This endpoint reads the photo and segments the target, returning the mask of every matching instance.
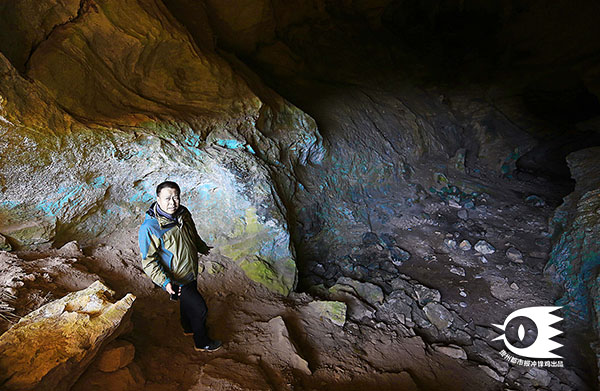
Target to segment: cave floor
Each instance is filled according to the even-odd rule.
[[[376,285],[386,294],[384,302],[365,311],[350,311],[350,319],[360,325],[373,324],[394,329],[395,324],[402,323],[431,346],[461,346],[469,358],[469,365],[476,363],[489,368],[482,368],[512,389],[592,389],[595,382],[594,354],[589,347],[593,340],[590,330],[561,322],[556,327],[568,331],[555,339],[565,346],[556,352],[564,358],[565,369],[551,368],[529,368],[510,364],[502,359],[499,353],[504,347],[501,341],[491,342],[500,332],[491,324],[502,324],[507,316],[517,309],[534,306],[553,306],[563,292],[543,272],[551,252],[549,221],[563,194],[570,193],[568,182],[553,182],[523,173],[515,173],[515,177],[483,172],[467,174],[454,171],[447,177],[460,188],[453,192],[451,185],[410,204],[400,188],[395,196],[369,200],[371,218],[369,222],[333,228],[334,236],[344,236],[343,242],[321,258],[315,249],[323,249],[336,242],[316,235],[320,243],[315,246],[307,245],[310,255],[303,257],[301,270],[302,286],[312,293],[320,291],[309,287],[321,284],[331,292],[350,279]],[[407,283],[416,287],[419,283],[439,291],[444,307],[450,310],[455,323],[441,331],[415,316],[415,306],[412,302],[412,319],[384,314],[388,312],[410,313],[406,295],[398,294]],[[372,220],[377,214],[377,204],[392,205],[408,205],[382,221]],[[333,208],[348,209],[349,201],[340,201]],[[477,189],[477,196],[471,197],[460,189]],[[398,284],[398,273],[407,281]],[[428,172],[419,174],[425,178],[435,173]],[[399,298],[405,304],[399,305],[395,302]],[[336,199],[335,193],[325,197]],[[483,240],[483,247],[476,246]]]
[[[89,270],[101,276],[120,294],[131,291],[138,296],[133,315],[134,330],[123,337],[133,343],[136,349],[135,363],[141,370],[146,380],[145,390],[209,390],[251,389],[298,390],[433,389],[442,386],[447,389],[464,389],[472,386],[478,389],[494,389],[496,383],[474,365],[468,365],[429,349],[420,337],[394,338],[389,329],[375,324],[358,324],[348,320],[343,328],[311,311],[307,304],[315,299],[304,293],[293,293],[287,298],[273,293],[247,278],[235,264],[217,254],[210,254],[199,280],[199,287],[209,306],[208,324],[213,337],[224,341],[223,348],[213,353],[194,352],[192,339],[183,335],[178,320],[178,305],[168,300],[168,295],[153,286],[137,266],[136,249],[132,246],[127,249],[104,245],[96,248],[83,261]],[[269,321],[281,316],[299,355],[308,362],[308,368],[294,364],[295,359],[284,341],[272,337]],[[98,375],[98,371],[91,366],[72,390],[107,389],[106,378]],[[124,275],[122,266],[125,262],[130,265]],[[221,270],[212,275],[208,270]]]
[[[394,266],[411,285],[420,283],[441,293],[441,302],[451,313],[455,323],[442,332],[428,324],[412,325],[409,331],[381,313],[395,308],[366,302],[358,296],[346,301],[349,306],[346,324],[341,327],[310,311],[307,304],[315,299],[307,293],[294,293],[285,298],[248,279],[232,261],[214,252],[205,259],[205,269],[199,278],[199,287],[209,306],[209,325],[213,337],[224,341],[224,347],[215,353],[198,353],[193,350],[191,338],[183,336],[178,321],[178,305],[170,301],[163,291],[154,287],[140,270],[134,231],[88,250],[87,267],[104,278],[121,294],[131,290],[138,298],[133,316],[134,330],[126,336],[136,347],[136,361],[146,380],[145,390],[239,389],[354,390],[444,389],[451,390],[484,389],[545,389],[558,390],[585,389],[585,374],[575,372],[574,368],[584,368],[586,353],[571,347],[581,343],[581,336],[568,335],[562,339],[566,368],[531,369],[505,363],[499,354],[501,342],[490,342],[498,333],[490,324],[503,322],[505,317],[516,309],[536,305],[552,305],[560,294],[542,274],[550,248],[547,222],[552,210],[550,206],[523,202],[524,192],[505,191],[482,196],[471,210],[434,198],[416,208],[428,214],[420,223],[407,225],[405,219],[390,221],[387,230],[395,236],[397,245],[411,253],[410,259]],[[287,344],[273,338],[270,321],[278,316],[282,318],[296,351],[308,363],[308,369],[297,363]],[[382,243],[363,243],[352,250],[355,261],[390,259]],[[374,282],[384,287],[386,301],[394,294],[393,288],[373,276],[350,275],[357,280]],[[73,389],[104,389],[102,384],[95,384],[92,371]],[[496,252],[484,255],[473,248],[479,240],[486,240]],[[462,347],[469,359],[458,359],[442,352],[447,348]],[[522,256],[514,255],[509,259],[507,250],[517,248]],[[469,240],[472,249],[460,248],[463,240]]]
[[[153,285],[140,268],[136,231],[121,232],[85,249],[77,264],[104,279],[119,297],[130,291],[137,296],[132,317],[133,330],[121,337],[135,344],[136,354],[131,366],[145,379],[145,383],[124,385],[123,379],[102,375],[93,364],[74,386],[73,390],[141,389],[148,390],[366,390],[492,390],[511,389],[584,390],[591,380],[575,368],[586,368],[586,352],[580,335],[567,335],[559,341],[564,344],[565,368],[527,368],[506,363],[500,355],[502,342],[490,342],[498,333],[491,323],[502,323],[508,314],[519,308],[536,305],[552,305],[560,294],[543,275],[550,247],[547,223],[552,206],[523,202],[523,195],[530,192],[489,192],[469,209],[432,196],[386,225],[385,232],[394,239],[394,245],[412,254],[408,260],[393,259],[384,241],[370,239],[349,247],[349,257],[358,265],[365,265],[366,274],[359,268],[344,274],[344,278],[381,287],[384,294],[378,302],[356,293],[328,297],[347,302],[346,323],[340,327],[308,304],[325,297],[318,290],[281,296],[250,280],[233,261],[220,255],[217,248],[204,259],[204,269],[199,278],[199,287],[209,307],[208,323],[212,337],[224,341],[224,347],[215,353],[195,353],[191,337],[184,336],[179,325],[178,304],[170,301],[166,293]],[[413,300],[412,320],[396,316],[411,299],[403,293],[420,290],[421,284],[426,287],[421,292],[440,292],[439,302],[447,311],[448,325],[433,324],[435,315],[425,317]],[[494,253],[484,255],[473,248],[480,239],[495,247]],[[22,259],[34,259],[52,254],[19,252]],[[281,334],[281,324],[289,335]],[[386,278],[392,272],[394,280]]]

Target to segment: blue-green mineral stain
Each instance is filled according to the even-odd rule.
[[[92,181],[91,186],[94,188],[99,188],[103,186],[105,184],[106,180],[105,176],[98,176]]]
[[[230,149],[236,149],[244,147],[245,143],[243,143],[237,140],[231,139],[218,139],[217,138],[216,143],[221,146]]]
[[[250,153],[255,155],[255,152],[253,148],[249,145],[243,142],[233,139],[217,139],[216,142],[217,145],[224,147],[228,149],[244,149]]]
[[[38,208],[42,210],[47,214],[54,217],[61,210],[70,202],[69,206],[75,206],[79,204],[84,200],[81,199],[77,200],[77,197],[80,195],[84,188],[83,184],[77,186],[69,188],[60,187],[57,194],[62,195],[58,200],[54,201],[47,200],[39,202],[37,205]]]
[[[152,194],[149,192],[145,190],[141,190],[137,192],[130,198],[130,202],[143,202],[145,203],[150,201],[154,198]]]
[[[85,197],[82,197],[83,193],[86,189],[99,189],[105,186],[106,182],[106,177],[102,175],[93,179],[90,184],[84,183],[73,186],[66,187],[62,186],[57,190],[58,200],[54,199],[41,201],[36,205],[37,208],[43,211],[48,215],[54,217],[62,210],[66,207],[75,207],[81,204],[85,201]]]

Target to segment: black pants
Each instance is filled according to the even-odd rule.
[[[197,347],[206,346],[210,342],[206,325],[207,313],[208,310],[205,302],[202,296],[197,289],[197,282],[193,281],[181,287],[180,302],[180,318],[181,324],[185,332],[193,332],[194,336],[194,341]]]

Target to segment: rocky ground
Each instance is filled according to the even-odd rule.
[[[455,389],[463,389],[465,379],[481,388],[493,388],[494,381],[480,372],[477,366],[464,366],[464,362],[432,349],[420,337],[413,335],[402,336],[380,322],[353,320],[353,313],[362,312],[365,305],[355,296],[346,321],[346,306],[318,300],[307,294],[295,293],[286,298],[275,294],[247,278],[235,264],[215,253],[208,258],[198,284],[210,307],[209,324],[213,337],[224,340],[224,347],[216,353],[198,353],[194,351],[191,338],[183,336],[178,321],[178,306],[161,290],[154,287],[139,269],[136,253],[132,245],[127,249],[100,245],[87,255],[80,254],[73,258],[67,258],[57,252],[42,254],[23,253],[21,261],[26,264],[35,263],[37,255],[46,262],[50,257],[64,262],[62,269],[43,273],[32,271],[23,278],[24,284],[16,289],[17,296],[24,296],[36,288],[28,283],[39,280],[43,284],[54,284],[67,269],[70,274],[72,268],[84,270],[86,276],[99,276],[120,295],[132,291],[137,297],[133,314],[133,330],[120,338],[135,346],[135,358],[123,368],[107,373],[100,370],[102,358],[96,361],[73,388],[77,390],[137,389],[160,390],[199,389],[223,390],[240,389],[307,389],[425,389],[443,385]],[[16,306],[20,314],[28,311],[26,307]],[[40,303],[27,303],[30,309]],[[51,293],[44,301],[52,299]]]
[[[17,315],[21,315],[66,292],[80,289],[99,276],[121,297],[130,291],[137,296],[133,314],[133,330],[106,349],[111,355],[128,356],[118,367],[101,370],[101,356],[72,388],[78,390],[144,389],[149,390],[230,390],[235,389],[280,390],[447,389],[584,390],[592,381],[591,353],[584,349],[589,344],[585,337],[568,330],[560,340],[566,368],[527,368],[507,363],[499,354],[503,343],[490,341],[499,334],[490,324],[500,323],[515,309],[536,305],[552,305],[560,293],[542,276],[550,248],[547,220],[556,200],[535,196],[520,182],[509,191],[488,187],[489,193],[467,194],[451,187],[431,192],[430,196],[390,224],[384,232],[365,232],[340,263],[315,262],[311,267],[316,282],[307,293],[294,293],[285,298],[250,280],[235,263],[220,254],[217,247],[205,260],[198,285],[210,308],[208,323],[213,337],[225,341],[222,349],[214,353],[195,353],[191,338],[183,335],[178,322],[178,308],[161,289],[154,287],[140,269],[135,232],[121,233],[81,252],[73,242],[61,249],[3,255],[3,285],[8,286]]]

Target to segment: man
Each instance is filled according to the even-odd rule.
[[[151,278],[154,283],[160,286],[170,294],[172,299],[180,301],[180,319],[185,335],[194,335],[195,351],[214,351],[220,348],[221,341],[209,339],[206,326],[207,307],[203,298],[197,289],[198,259],[198,252],[207,255],[210,249],[198,234],[190,212],[184,206],[180,205],[180,188],[175,182],[167,181],[158,185],[156,189],[157,200],[150,207],[146,213],[145,220],[139,230],[139,244],[144,272]]]

